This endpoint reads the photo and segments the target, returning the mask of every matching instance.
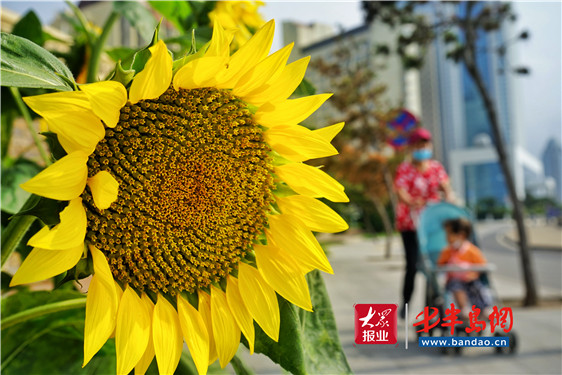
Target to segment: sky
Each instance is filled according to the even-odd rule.
[[[517,50],[517,60],[512,65],[524,65],[530,68],[532,74],[518,79],[522,107],[520,111],[524,125],[525,143],[526,149],[539,158],[548,140],[553,137],[562,140],[562,81],[561,72],[562,68],[561,45],[562,4],[558,1],[548,2],[514,2],[514,9],[518,17],[514,30],[528,29],[531,36],[529,40],[519,43]],[[332,25],[336,30],[340,28],[349,29],[362,25],[362,15],[359,1],[268,1],[260,10],[265,19],[276,18],[276,36],[274,42],[274,51],[282,46],[282,21],[296,21],[304,23],[318,22]],[[64,2],[36,2],[21,1],[13,2],[1,1],[2,6],[23,13],[33,7],[45,24],[51,22],[58,11],[66,9]]]

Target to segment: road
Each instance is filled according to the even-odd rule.
[[[479,244],[488,261],[496,265],[497,269],[494,273],[496,277],[519,284],[523,281],[519,249],[517,246],[505,238],[504,234],[513,229],[513,224],[508,221],[489,221],[476,224],[476,233],[478,237]],[[537,284],[539,287],[539,295],[551,298],[556,296],[561,297],[562,283],[562,251],[558,250],[550,250],[531,248],[531,256],[533,264],[533,269]]]

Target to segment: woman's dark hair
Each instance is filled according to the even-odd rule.
[[[443,224],[443,228],[448,231],[455,234],[464,234],[468,239],[472,232],[472,226],[469,220],[462,218],[452,219],[446,220]]]

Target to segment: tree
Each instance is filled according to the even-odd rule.
[[[472,79],[483,102],[490,125],[494,143],[512,205],[514,218],[519,236],[520,257],[526,290],[524,305],[537,305],[538,299],[533,268],[529,250],[523,215],[522,204],[517,195],[513,175],[511,171],[495,104],[483,77],[478,61],[480,54],[484,53],[476,43],[483,34],[499,30],[506,21],[514,21],[516,17],[508,3],[484,2],[371,2],[363,1],[366,21],[376,20],[395,26],[400,26],[410,29],[408,33],[401,34],[398,38],[398,52],[401,56],[405,67],[420,67],[423,62],[424,47],[440,36],[450,47],[447,57],[464,66]],[[429,21],[417,8],[429,6],[434,7],[432,14],[436,16],[436,22]],[[512,70],[515,74],[529,74],[528,69],[520,67]],[[495,51],[501,55],[505,54],[507,45],[502,45]],[[454,12],[443,12],[443,6],[455,7]],[[518,39],[526,39],[530,35],[525,31],[519,34]],[[407,48],[415,45],[419,48]]]
[[[392,180],[392,174],[398,155],[387,155],[382,152],[386,143],[387,131],[384,125],[394,111],[379,103],[381,96],[387,87],[375,83],[375,73],[371,69],[374,53],[363,54],[364,60],[353,55],[357,51],[366,52],[360,48],[351,43],[346,45],[340,44],[333,54],[333,60],[328,62],[321,58],[311,61],[311,68],[323,77],[329,79],[331,91],[335,92],[329,103],[337,110],[337,115],[330,120],[334,122],[344,121],[346,125],[341,135],[333,143],[340,151],[340,157],[320,161],[326,168],[339,177],[362,188],[364,194],[373,204],[382,221],[386,235],[386,245],[385,256],[390,258],[392,235],[395,230],[386,205],[390,202],[394,208],[396,200]]]

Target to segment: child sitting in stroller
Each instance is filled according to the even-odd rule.
[[[461,267],[468,267],[474,265],[484,265],[486,261],[479,248],[473,244],[467,239],[471,236],[472,228],[471,223],[466,219],[462,218],[446,220],[443,224],[447,236],[448,246],[443,249],[437,262],[438,265],[452,265]],[[483,310],[491,305],[487,291],[482,283],[479,279],[481,273],[476,271],[467,270],[465,271],[458,271],[448,272],[447,277],[446,290],[452,292],[458,305],[457,306],[461,311],[461,316],[467,319],[469,313],[472,309],[472,304]]]

